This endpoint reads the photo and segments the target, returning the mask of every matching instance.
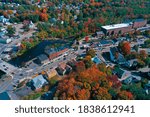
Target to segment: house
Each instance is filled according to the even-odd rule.
[[[50,88],[50,91],[47,92],[41,96],[41,99],[44,100],[53,100],[54,95],[57,89],[56,85],[55,88],[54,86],[51,90]]]
[[[148,83],[144,85],[144,89],[145,89],[147,96],[150,92],[150,81],[148,81]]]
[[[104,47],[109,46],[114,44],[112,40],[100,40],[99,45],[100,47]]]
[[[99,64],[103,62],[96,56],[92,58],[92,60],[95,64]]]
[[[48,77],[48,79],[50,79],[55,76],[57,75],[57,71],[55,69],[51,69],[53,70],[46,71],[46,73]]]
[[[11,42],[12,40],[8,38],[1,38],[0,36],[0,43],[7,44]]]
[[[120,65],[125,63],[126,61],[123,55],[120,53],[119,52],[117,48],[118,47],[111,47],[110,50],[109,54],[110,52],[110,59],[111,61],[119,63]]]
[[[34,25],[32,21],[28,20],[24,20],[23,23],[24,26],[27,26],[31,29],[35,28],[34,27]]]
[[[12,53],[13,49],[14,48],[6,48],[3,52],[4,54],[8,54]]]
[[[136,76],[132,75],[128,77],[125,79],[121,81],[125,84],[137,83],[141,81],[141,77],[140,76]]]
[[[127,77],[125,80],[121,81],[125,84],[131,84],[132,82],[132,76]]]
[[[136,67],[138,64],[138,60],[136,59],[133,59],[126,61],[124,65],[129,68]]]
[[[48,63],[49,62],[49,58],[44,54],[42,54],[37,57],[38,63],[43,65]]]
[[[5,32],[1,31],[0,34],[1,39],[4,35],[5,37]]]
[[[44,75],[40,75],[34,78],[30,81],[30,85],[32,90],[37,90],[41,88],[45,85],[48,84],[47,80],[42,76]]]
[[[5,24],[9,23],[9,19],[5,18],[4,16],[0,16],[0,22],[4,24]]]
[[[77,61],[75,59],[71,59],[73,60],[67,62],[67,66],[68,65],[71,67],[73,67],[71,68],[75,70]]]
[[[106,35],[104,33],[103,31],[98,31],[100,32],[96,32],[96,36],[99,38],[100,38]]]
[[[129,72],[122,69],[118,67],[115,67],[113,71],[113,75],[114,74],[118,76],[120,80],[123,80],[129,77],[130,76],[132,75],[129,73]]]
[[[56,71],[57,71],[59,75],[64,75],[70,73],[72,69],[70,66],[65,63],[61,63],[56,69]]]

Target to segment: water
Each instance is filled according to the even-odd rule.
[[[47,40],[43,41],[33,48],[28,51],[22,55],[9,61],[9,63],[13,64],[14,65],[19,67],[23,65],[21,64],[23,64],[35,58],[39,55],[44,53],[44,50],[46,46],[51,46],[55,44],[61,44],[63,46],[68,47],[72,44],[70,43],[65,42],[67,41],[59,40]]]

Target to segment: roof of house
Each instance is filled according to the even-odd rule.
[[[11,99],[7,92],[4,92],[0,93],[0,100],[11,100]]]
[[[135,62],[137,62],[137,59],[132,59],[127,61],[131,64],[133,64]]]
[[[102,31],[100,31],[95,33],[98,35],[104,35],[104,32]]]
[[[123,55],[119,53],[118,56],[117,61],[118,63],[122,62],[126,62],[126,60]]]
[[[110,51],[114,56],[116,53],[117,52],[119,52],[117,48],[118,47],[112,47],[111,46]]]
[[[116,24],[103,26],[101,27],[107,30],[115,29],[120,28],[126,27],[130,26],[130,23],[123,23],[119,24]]]
[[[109,40],[100,40],[100,44],[105,45],[109,44],[113,44],[113,41]]]
[[[125,72],[125,71],[119,68],[120,67],[115,67],[114,72],[116,72],[118,77],[121,78]]]
[[[143,19],[136,19],[132,21],[136,22],[142,22],[146,20]]]
[[[46,82],[47,84],[47,82],[42,75],[40,75],[38,76],[33,79],[32,78],[33,85],[36,89],[41,88]]]
[[[92,61],[97,64],[101,63],[102,62],[96,55],[93,59],[92,57]]]

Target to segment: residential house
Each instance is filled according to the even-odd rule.
[[[131,73],[118,67],[115,67],[113,71],[113,74],[117,75],[121,81],[124,80],[130,76],[131,76]]]
[[[72,69],[70,66],[65,63],[63,63],[59,65],[56,69],[56,71],[57,71],[59,75],[64,75],[70,73]]]
[[[137,59],[130,59],[132,60],[128,60],[124,65],[129,68],[132,68],[137,66],[138,64],[138,63]]]
[[[47,80],[42,76],[44,75],[40,75],[34,78],[30,81],[30,86],[32,90],[36,90],[41,89],[44,85],[48,84]]]
[[[5,24],[9,23],[9,19],[5,18],[4,16],[0,16],[0,22],[4,24]]]
[[[54,95],[57,89],[56,85],[55,88],[54,86],[51,90],[50,88],[50,91],[47,92],[41,96],[41,99],[44,100],[53,100]]]
[[[71,66],[74,71],[76,69],[76,65],[77,61],[74,59],[72,59],[72,60],[67,62],[67,65]]]
[[[148,83],[144,85],[144,88],[147,95],[150,93],[150,81],[148,81]]]
[[[12,53],[13,49],[14,48],[9,48],[11,47],[7,48],[3,51],[4,54],[8,54]]]
[[[28,20],[24,20],[23,23],[24,26],[27,26],[31,29],[35,28],[34,27],[34,25],[32,21]]]
[[[100,40],[99,45],[100,47],[104,47],[109,46],[114,44],[112,40]]]
[[[114,62],[116,62],[120,64],[124,64],[126,61],[123,55],[120,53],[119,52],[117,48],[118,47],[111,47],[110,50],[109,54],[110,52],[110,60]]]
[[[96,56],[92,58],[92,60],[95,64],[99,64],[103,62]]]
[[[48,77],[48,79],[50,79],[55,76],[57,75],[57,71],[54,69],[50,69],[52,70],[46,71],[46,73]]]
[[[96,32],[96,36],[99,38],[100,38],[106,35],[104,33],[103,31],[98,31],[100,32]]]
[[[132,75],[128,77],[122,81],[125,85],[126,84],[137,83],[141,81],[141,77],[140,76],[136,76]]]
[[[48,63],[49,62],[49,58],[44,54],[42,54],[37,57],[38,63],[43,65]]]
[[[11,42],[12,40],[8,38],[1,38],[0,36],[0,43],[7,44]]]

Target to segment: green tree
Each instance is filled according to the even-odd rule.
[[[8,36],[12,36],[16,33],[15,32],[16,29],[10,25],[8,26],[7,27],[7,34]]]
[[[95,50],[94,49],[90,49],[86,52],[87,56],[91,56],[93,58],[96,54]]]

